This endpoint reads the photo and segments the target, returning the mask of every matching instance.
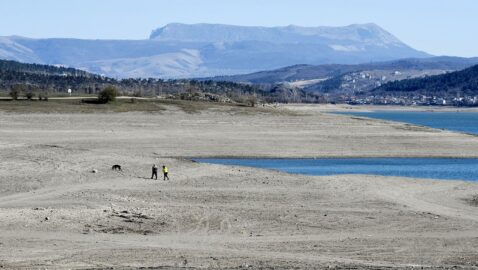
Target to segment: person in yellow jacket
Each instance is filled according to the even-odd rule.
[[[168,168],[164,165],[162,166],[163,176],[163,180],[164,180],[168,179],[169,181],[168,172]]]

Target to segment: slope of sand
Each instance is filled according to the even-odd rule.
[[[282,109],[261,111],[241,108],[216,107],[190,115],[172,106],[159,114],[133,113],[109,114],[0,114],[0,266],[6,269],[127,269],[140,267],[155,268],[161,267],[239,269],[341,268],[370,269],[420,267],[478,267],[478,208],[469,202],[478,192],[478,183],[455,181],[440,181],[374,176],[347,175],[320,177],[303,176],[258,169],[193,163],[184,158],[193,156],[278,157],[382,156],[434,156],[478,157],[478,137],[396,123],[322,113],[315,109],[289,111]],[[170,166],[171,181],[153,181],[149,179],[152,162]],[[114,172],[109,168],[114,164],[122,164],[124,172]]]

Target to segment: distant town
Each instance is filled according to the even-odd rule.
[[[429,96],[425,95],[408,95],[398,96],[394,95],[386,96],[357,96],[354,95],[350,96],[342,96],[341,103],[345,103],[353,105],[363,105],[367,104],[380,105],[403,105],[442,106],[478,106],[478,96],[450,97]],[[340,102],[338,100],[333,102]]]
[[[398,89],[393,91],[380,91],[382,86],[386,87],[389,82],[398,83],[403,80],[410,80],[415,79],[418,83],[420,78],[431,79],[435,78],[435,75],[444,75],[451,74],[447,71],[437,70],[418,71],[420,70],[408,70],[404,71],[370,71],[354,72],[341,77],[340,83],[331,94],[326,94],[326,100],[333,103],[343,103],[360,105],[363,104],[386,105],[396,105],[455,106],[478,106],[478,97],[473,90],[474,94],[468,95],[461,91],[426,91],[435,93],[429,94],[424,94],[423,91],[399,91]]]

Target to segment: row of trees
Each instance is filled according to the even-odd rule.
[[[35,92],[30,90],[23,84],[14,85],[9,93],[9,96],[14,100],[18,100],[22,94],[27,100],[32,100],[36,96]],[[108,86],[102,90],[98,94],[98,98],[96,103],[100,103],[102,104],[110,102],[115,101],[117,96],[119,92],[114,86]],[[43,101],[48,101],[48,94],[40,92],[38,95],[38,100]]]
[[[26,99],[31,100],[36,96],[35,92],[36,91],[23,84],[17,84],[12,87],[12,88],[9,93],[9,95],[13,100],[17,100],[22,94]],[[47,93],[40,93],[42,92],[38,93],[38,98],[39,100],[48,101],[48,97]]]

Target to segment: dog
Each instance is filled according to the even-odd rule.
[[[112,166],[112,170],[115,170],[122,171],[122,170],[121,166],[116,164],[117,165],[114,165]]]

